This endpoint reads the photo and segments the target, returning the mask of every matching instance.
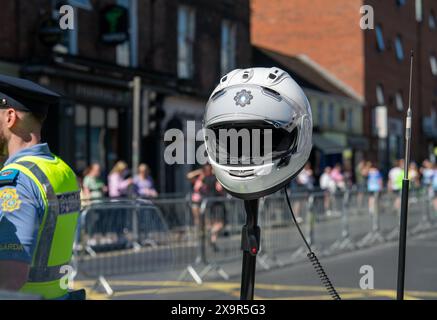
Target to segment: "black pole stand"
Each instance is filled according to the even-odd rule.
[[[260,237],[260,229],[258,225],[258,209],[259,199],[255,200],[248,200],[244,202],[246,213],[246,224],[243,228],[242,232],[241,247],[243,251],[242,273],[241,284],[241,289],[240,300],[253,300],[254,296],[255,275],[256,265],[256,257],[259,251]]]
[[[398,300],[404,300],[405,267],[406,257],[407,224],[408,212],[408,204],[409,184],[408,173],[410,158],[411,135],[412,115],[411,103],[412,89],[413,60],[413,51],[411,52],[410,73],[410,84],[409,103],[409,107],[407,112],[405,137],[406,141],[405,148],[404,171],[404,178],[402,184],[401,212],[400,219],[399,249],[398,258],[397,299]]]

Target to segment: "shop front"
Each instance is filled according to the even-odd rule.
[[[127,82],[117,81],[110,81],[96,77],[92,78],[77,74],[68,73],[61,70],[55,70],[58,72],[51,73],[25,74],[25,76],[61,94],[62,98],[58,108],[52,108],[48,117],[43,134],[43,139],[49,143],[53,152],[58,154],[73,167],[77,173],[82,173],[91,163],[97,163],[101,165],[103,174],[107,175],[116,161],[121,159],[129,162],[131,151],[130,137],[131,129],[131,94]]]

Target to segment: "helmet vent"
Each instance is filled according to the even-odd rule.
[[[242,79],[244,82],[248,82],[253,76],[254,73],[252,69],[247,69],[249,70],[245,70],[242,75]]]
[[[280,93],[279,93],[276,91],[266,87],[263,87],[263,93],[268,96],[278,101],[281,101],[282,99]]]
[[[212,101],[214,101],[225,94],[227,92],[223,89],[219,91],[214,94],[211,98]]]

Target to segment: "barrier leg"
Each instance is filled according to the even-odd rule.
[[[411,231],[412,234],[417,234],[419,233],[428,231],[433,228],[433,224],[431,220],[432,200],[430,196],[430,191],[429,193],[427,189],[425,197],[426,201],[424,201],[425,206],[425,210],[422,210],[422,216],[420,221],[417,226],[414,227]]]
[[[348,211],[349,207],[350,194],[347,190],[343,196],[342,206],[341,219],[342,230],[340,239],[334,242],[327,250],[325,254],[328,255],[339,252],[355,250],[356,246],[350,237],[349,226],[349,217],[350,211]]]
[[[200,214],[199,239],[199,250],[197,258],[196,256],[195,266],[198,266],[202,268],[200,272],[196,271],[192,264],[188,265],[178,278],[179,281],[183,280],[188,274],[199,285],[203,283],[204,277],[212,271],[216,273],[223,279],[227,281],[230,277],[219,264],[213,263],[208,262],[206,256],[206,211],[208,203],[208,200],[203,200],[201,206]]]
[[[102,287],[105,292],[108,296],[112,296],[114,293],[114,292],[109,283],[104,276],[99,276],[96,282],[92,288],[93,291],[97,291],[99,287]]]
[[[282,266],[284,265],[279,258],[275,255],[273,251],[274,247],[271,242],[271,238],[273,234],[272,232],[266,232],[261,240],[261,245],[260,252],[257,257],[257,262],[261,268],[265,270],[269,270],[273,267],[278,266]],[[259,202],[259,212],[268,212],[265,208],[265,201],[263,197]],[[266,219],[271,219],[269,214],[264,215],[265,223],[265,227],[271,228],[271,222]]]
[[[385,238],[383,236],[380,231],[380,225],[379,202],[379,193],[375,193],[372,200],[373,204],[369,208],[372,230],[362,239],[357,243],[360,248],[369,246],[385,242]]]

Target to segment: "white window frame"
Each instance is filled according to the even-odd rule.
[[[437,76],[437,59],[435,55],[431,55],[430,58],[430,63],[431,71],[434,76]]]
[[[384,89],[382,84],[378,84],[376,87],[376,96],[377,104],[383,106],[381,105],[385,105],[385,98]]]
[[[178,9],[177,28],[177,74],[180,79],[192,79],[194,72],[194,52],[195,30],[196,19],[195,12],[194,8],[184,5],[180,5]]]
[[[399,91],[395,93],[395,101],[396,109],[399,111],[403,111],[404,109],[404,101],[402,93]]]

